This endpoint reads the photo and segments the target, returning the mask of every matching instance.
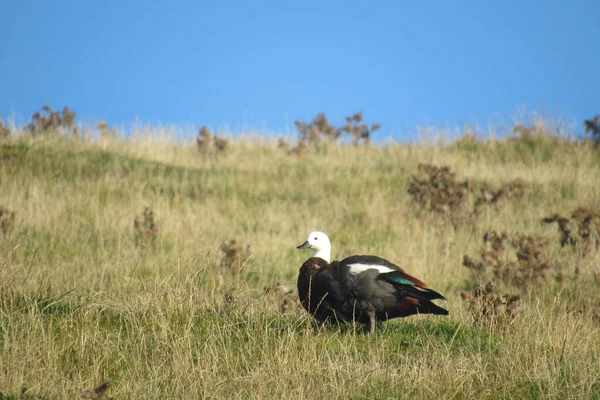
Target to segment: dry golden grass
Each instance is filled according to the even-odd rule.
[[[94,144],[84,140],[74,142],[50,136],[33,138],[8,138],[0,142],[0,206],[15,212],[12,229],[0,237],[0,398],[90,398],[107,379],[111,385],[99,395],[109,398],[417,398],[600,398],[600,303],[596,296],[600,278],[598,251],[585,253],[561,246],[557,227],[540,223],[547,215],[567,214],[578,207],[600,210],[600,152],[591,145],[558,142],[546,137],[506,142],[460,141],[446,146],[404,145],[360,147],[337,145],[308,148],[298,156],[289,155],[274,144],[248,139],[233,140],[217,158],[198,152],[196,144],[143,138],[120,141],[107,135]],[[350,327],[317,329],[309,315],[289,301],[288,286],[294,287],[298,269],[308,255],[294,248],[315,228],[329,233],[335,258],[366,252],[387,257],[446,296],[450,317],[419,316],[387,323],[371,338]],[[549,241],[543,255],[553,264],[533,286],[519,287],[513,280],[497,281],[498,291],[522,297],[510,326],[496,329],[497,324],[479,324],[460,295],[494,278],[492,271],[475,273],[462,265],[464,254],[478,254],[483,235],[490,230],[518,235],[535,235]],[[482,209],[477,219],[457,226],[437,221],[436,213],[417,209],[407,190],[420,163],[449,166],[459,179],[486,182],[496,189],[519,178],[529,188],[520,201]],[[147,207],[152,210],[154,223],[162,228],[141,244],[133,220]],[[237,255],[238,267],[222,261],[229,250]]]

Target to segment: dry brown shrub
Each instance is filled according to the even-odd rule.
[[[557,222],[560,234],[560,241],[561,247],[568,245],[572,246],[574,249],[578,248],[582,250],[583,254],[589,254],[594,250],[600,249],[600,213],[599,211],[578,207],[572,214],[569,219],[556,213],[541,220],[547,224]]]
[[[595,141],[600,142],[600,115],[596,115],[594,118],[587,120],[584,121],[585,127],[585,132],[587,138],[591,133],[591,136]]]
[[[69,107],[64,107],[61,115],[61,112],[55,111],[48,105],[44,105],[41,110],[41,112],[35,112],[32,117],[33,121],[27,125],[26,130],[33,136],[59,132],[61,128],[70,132],[73,138],[78,139],[79,137],[77,127],[75,126],[76,112],[72,111]],[[42,112],[46,113],[45,116]]]
[[[210,129],[205,126],[202,126],[199,131],[198,135],[196,138],[196,142],[198,150],[202,152],[210,151],[212,145],[219,152],[224,152],[226,149],[229,143],[228,139],[220,137],[213,133]]]
[[[296,145],[296,146],[288,150],[288,154],[290,155],[294,155],[299,156],[304,153],[304,152],[308,147],[307,142],[301,141]]]
[[[371,125],[369,128],[363,121],[363,112],[356,112],[353,116],[349,116],[345,117],[346,123],[341,129],[343,131],[351,135],[353,139],[353,144],[357,146],[362,139],[364,145],[370,144],[370,138],[372,133],[380,129],[381,125],[376,123]]]
[[[376,123],[369,126],[363,122],[363,112],[358,112],[353,115],[345,117],[346,123],[342,127],[338,128],[331,124],[327,117],[324,113],[320,113],[314,118],[312,122],[303,122],[296,119],[295,124],[300,134],[300,140],[297,146],[289,150],[288,154],[300,155],[304,150],[314,144],[324,141],[328,143],[333,143],[337,142],[344,132],[351,136],[354,145],[358,145],[362,141],[366,146],[370,141],[371,133],[380,129],[381,125]],[[287,146],[279,146],[282,147],[287,149]]]
[[[412,195],[414,202],[419,205],[421,209],[432,211],[449,217],[456,228],[459,221],[467,217],[467,211],[469,195],[474,190],[474,184],[471,180],[459,181],[456,178],[456,174],[447,166],[439,167],[428,164],[419,164],[418,168],[421,176],[413,176],[413,180],[409,187],[408,193]]]
[[[278,144],[277,146],[278,148],[287,150],[289,149],[289,145],[286,139],[282,138],[279,138],[278,140]]]
[[[244,247],[241,242],[235,239],[231,239],[227,242],[220,245],[220,249],[223,254],[221,261],[221,266],[231,271],[234,275],[238,275],[241,271],[245,263],[251,257],[250,245],[248,244]]]
[[[516,124],[513,128],[512,137],[509,139],[512,141],[516,141],[531,142],[540,137],[545,135],[545,133],[549,133],[545,129],[543,123],[539,122],[528,127],[521,123]]]
[[[228,139],[224,138],[221,138],[216,135],[214,137],[214,144],[216,149],[220,152],[224,152],[226,149],[229,143]]]
[[[477,273],[481,273],[490,270],[496,279],[510,285],[526,290],[538,286],[544,279],[548,270],[552,267],[551,262],[544,257],[547,252],[548,242],[535,235],[514,234],[510,235],[504,232],[500,234],[490,229],[483,237],[484,245],[480,251],[481,261],[475,261],[470,257],[464,254],[463,265]]]
[[[495,192],[487,183],[483,183],[480,188],[480,197],[475,202],[473,209],[473,214],[477,216],[481,213],[482,207],[486,204],[495,206],[498,210],[507,205],[508,203],[522,200],[526,195],[528,188],[527,184],[522,179],[515,179],[513,181],[503,185]]]
[[[487,182],[475,182],[469,179],[462,181],[457,180],[456,175],[448,166],[439,167],[431,164],[418,164],[419,174],[414,176],[407,192],[412,195],[413,201],[422,210],[431,211],[439,215],[445,216],[456,228],[462,223],[476,221],[480,215],[484,205],[494,205],[497,211],[509,203],[522,200],[526,195],[528,188],[527,184],[519,178],[501,186],[498,190],[493,190]],[[479,187],[480,195],[474,203],[472,195],[476,187]]]
[[[15,212],[8,209],[0,205],[0,232],[6,234],[10,232],[14,227],[15,216]]]
[[[212,138],[213,134],[212,133],[206,126],[202,126],[199,131],[199,133],[196,139],[197,146],[200,151],[203,151],[209,148],[212,142]]]
[[[562,301],[557,300],[555,306],[555,313],[560,314],[564,313],[567,314],[581,316],[586,316],[596,323],[600,323],[600,304],[596,298],[577,296]]]
[[[560,214],[556,213],[551,216],[543,218],[541,222],[548,224],[555,222],[558,224],[559,230],[561,237],[560,242],[562,248],[568,244],[573,245],[577,242],[573,234],[574,228],[570,219],[563,217]]]
[[[461,299],[466,302],[471,313],[475,324],[492,328],[501,328],[510,326],[516,318],[520,299],[520,295],[504,294],[500,294],[493,281],[488,283],[480,285],[470,292],[461,292]]]
[[[579,225],[577,233],[589,249],[593,244],[597,250],[600,245],[600,212],[598,211],[582,208],[578,208],[573,213],[571,218],[577,221]]]
[[[224,293],[223,295],[223,299],[226,305],[231,306],[235,306],[238,302],[239,298],[238,293],[238,287],[236,283],[234,281],[228,288]]]
[[[104,138],[116,138],[116,129],[113,127],[109,127],[108,123],[102,120],[97,123],[97,127],[100,131],[101,137]]]
[[[264,286],[264,293],[270,295],[274,295],[277,303],[282,314],[295,311],[301,309],[301,305],[297,294],[295,290],[289,285],[277,282]]]
[[[306,150],[307,146],[307,141],[303,141],[301,140],[296,146],[292,147],[290,145],[287,140],[283,138],[279,138],[277,147],[286,151],[290,155],[294,155],[299,156]]]
[[[312,122],[303,122],[296,119],[295,124],[301,136],[301,142],[306,142],[306,144],[311,144],[319,141],[325,139],[331,142],[335,141],[340,137],[342,132],[330,123],[327,117],[324,113],[319,113],[313,120]]]
[[[324,139],[331,143],[335,142],[341,135],[341,131],[332,125],[324,113],[319,113],[313,120],[312,122],[303,122],[299,120],[294,121],[300,135],[300,140],[297,146],[288,151],[288,154],[300,155],[305,149],[314,144],[320,143]]]
[[[135,217],[134,222],[134,228],[136,243],[138,244],[146,242],[150,242],[151,243],[155,240],[157,233],[161,231],[161,227],[155,224],[153,211],[149,208],[145,206],[144,212],[140,214]]]

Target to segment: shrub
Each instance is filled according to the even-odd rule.
[[[146,207],[142,213],[135,217],[134,222],[134,228],[135,234],[136,244],[140,244],[146,242],[153,243],[156,237],[157,233],[161,231],[161,227],[155,224],[153,211],[150,208]]]
[[[70,131],[72,135],[76,140],[79,137],[77,129],[75,125],[76,113],[65,106],[62,111],[62,113],[55,111],[48,105],[44,105],[41,110],[41,112],[35,112],[32,117],[33,121],[27,125],[26,130],[33,136],[44,134],[56,133],[62,129]],[[45,115],[41,113],[46,113]]]
[[[223,138],[221,138],[215,135],[214,138],[214,144],[217,151],[221,152],[225,151],[229,142],[227,139]]]
[[[408,193],[412,195],[414,203],[418,205],[420,209],[443,215],[451,221],[455,229],[462,222],[472,222],[480,215],[484,204],[493,205],[498,210],[510,203],[522,200],[526,195],[528,187],[524,181],[518,179],[503,185],[497,190],[493,190],[487,182],[481,182],[477,183],[471,180],[460,181],[456,179],[456,174],[447,166],[440,167],[428,164],[418,164],[419,174],[412,177],[412,181],[409,186]],[[474,203],[472,194],[477,186],[479,187],[480,195]]]
[[[227,243],[223,243],[220,248],[223,255],[221,259],[221,266],[230,270],[234,275],[238,275],[241,271],[245,263],[251,257],[250,244],[247,244],[245,250],[243,246],[237,239],[230,239]]]
[[[286,313],[301,309],[301,305],[297,293],[288,285],[277,282],[268,285],[264,287],[265,294],[274,296],[279,307],[280,313]]]
[[[306,145],[321,141],[323,138],[330,142],[335,142],[341,135],[341,130],[332,125],[324,113],[319,113],[313,120],[313,122],[302,122],[296,119],[295,124],[301,136],[300,142],[306,144]]]
[[[412,195],[414,203],[418,204],[421,209],[427,210],[444,215],[449,217],[455,227],[461,219],[465,218],[465,214],[468,204],[468,195],[473,191],[474,187],[473,182],[468,180],[462,181],[458,181],[454,172],[447,166],[439,167],[428,164],[419,164],[418,169],[421,175],[417,176],[413,176],[413,180],[408,189],[408,193]]]
[[[332,124],[324,113],[320,113],[314,118],[312,122],[303,122],[296,119],[295,124],[300,134],[300,140],[297,146],[289,150],[287,154],[294,154],[299,155],[307,148],[312,145],[324,141],[328,143],[334,143],[338,141],[344,132],[348,134],[352,137],[353,144],[357,146],[362,139],[364,145],[370,143],[370,139],[371,133],[380,129],[382,125],[375,123],[370,127],[363,122],[363,112],[358,112],[353,115],[345,117],[346,124],[339,128],[336,127]],[[280,147],[288,149],[287,142],[280,142]]]
[[[600,143],[600,115],[596,115],[593,119],[585,120],[585,122],[584,120],[586,137],[591,134],[591,138],[595,141]]]
[[[15,216],[15,212],[8,209],[0,205],[0,230],[3,234],[7,234],[12,230],[14,226]]]
[[[116,131],[114,127],[109,127],[108,123],[105,121],[103,121],[102,120],[97,123],[97,127],[100,131],[101,137],[106,139],[107,138],[116,138]]]
[[[226,150],[229,141],[227,139],[219,137],[215,134],[208,128],[206,126],[202,126],[199,131],[198,135],[196,138],[197,147],[200,152],[205,152],[210,151],[212,145],[218,152],[223,152]]]
[[[370,128],[363,122],[363,112],[356,112],[353,116],[349,116],[345,117],[347,123],[340,129],[345,132],[346,132],[352,136],[354,145],[358,145],[360,140],[362,139],[364,144],[370,144],[370,139],[371,133],[376,131],[380,129],[381,125],[376,123],[372,124]]]
[[[575,248],[579,247],[583,250],[584,254],[589,254],[591,250],[600,248],[600,212],[580,207],[573,212],[570,218],[563,217],[559,213],[542,219],[542,222],[548,224],[557,222],[560,234],[560,241],[561,247],[569,245]]]
[[[496,279],[506,284],[516,286],[523,290],[527,290],[537,286],[544,280],[546,272],[552,267],[551,262],[544,257],[547,252],[548,242],[535,235],[514,234],[510,235],[505,232],[500,234],[490,229],[483,237],[484,246],[480,250],[481,261],[476,261],[467,255],[463,255],[463,265],[473,271],[478,275],[490,270]],[[504,245],[507,241],[509,246]]]
[[[502,294],[498,292],[496,285],[492,282],[475,287],[471,292],[461,292],[461,299],[466,302],[476,325],[485,326],[492,328],[500,328],[512,325],[517,315],[518,307],[520,300],[520,296],[511,294]]]
[[[473,212],[475,215],[479,215],[484,204],[494,205],[498,210],[510,202],[522,200],[526,195],[528,188],[527,184],[520,179],[514,179],[516,180],[503,185],[496,191],[492,190],[488,184],[484,182],[481,186],[480,189],[481,196],[476,201],[474,205]]]

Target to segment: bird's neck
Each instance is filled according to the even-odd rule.
[[[322,258],[323,259],[328,263],[330,263],[330,257],[331,259],[330,253],[330,249],[319,249],[314,252],[314,257]]]

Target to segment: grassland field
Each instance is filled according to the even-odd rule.
[[[0,399],[74,399],[109,379],[110,386],[104,395],[116,399],[271,399],[600,399],[600,252],[594,248],[586,252],[575,246],[561,246],[557,225],[540,222],[554,212],[568,216],[579,207],[600,210],[600,149],[593,145],[546,136],[527,140],[460,140],[447,144],[391,144],[386,146],[316,145],[299,155],[291,155],[269,140],[242,138],[231,141],[225,151],[199,151],[194,144],[148,138],[77,140],[49,137],[9,137],[0,141],[0,205],[16,213],[11,228],[0,235]],[[311,230],[322,230],[331,237],[334,259],[356,254],[375,254],[387,258],[447,297],[448,317],[418,316],[382,323],[374,336],[365,336],[357,326],[319,327],[285,290],[294,288],[299,267],[309,254],[295,249]],[[478,256],[488,230],[539,236],[549,242],[540,256],[550,264],[535,284],[522,285],[496,278],[497,291],[522,297],[511,324],[478,324],[461,295],[495,277],[490,269],[477,273],[462,265],[464,255]],[[449,166],[458,178],[497,187],[520,178],[528,187],[524,198],[499,207],[486,206],[476,220],[466,217],[453,225],[444,215],[418,206],[407,192],[420,163]],[[134,220],[147,207],[152,210],[155,224],[151,233],[136,235]],[[222,248],[232,239],[242,246],[243,265],[227,265]]]

